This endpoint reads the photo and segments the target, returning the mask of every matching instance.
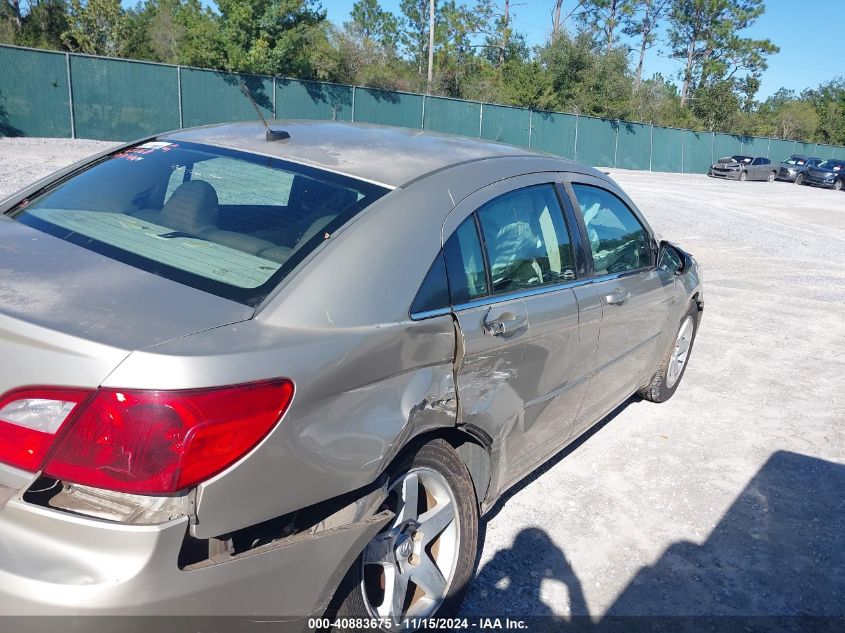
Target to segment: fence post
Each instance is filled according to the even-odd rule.
[[[76,139],[74,104],[73,103],[73,92],[71,80],[71,76],[70,57],[69,53],[65,53],[66,63],[66,74],[68,86],[68,100],[71,131],[71,138]]]
[[[353,85],[352,88],[352,92],[351,115],[351,122],[354,123],[355,121],[356,94],[357,87]]]
[[[579,117],[578,113],[575,113],[576,120],[575,127],[574,149],[573,150],[573,160],[577,160],[578,133],[579,123]]]
[[[273,105],[273,118],[278,119],[277,103],[276,90],[276,78],[275,74],[272,78]]]
[[[528,141],[528,148],[530,149],[532,148],[533,126],[533,109],[529,109],[529,118]]]
[[[682,130],[681,137],[681,173],[686,173],[685,168],[684,170],[685,164],[684,166],[685,160],[685,141],[683,132]]]
[[[618,145],[619,129],[620,125],[618,119],[615,126],[615,141],[614,156],[613,167],[616,168],[618,159]]]
[[[421,121],[420,129],[425,129],[425,123],[426,103],[426,99],[427,95],[423,93],[422,98]]]
[[[771,138],[768,138],[767,150],[766,157],[770,159],[771,159],[770,151],[771,149]]]
[[[179,121],[179,125],[180,129],[184,128],[183,112],[182,95],[182,87],[181,70],[181,66],[177,66],[177,87],[178,103]]]
[[[654,126],[653,121],[650,125],[650,136],[649,159],[649,172],[653,171],[653,136]]]
[[[711,159],[710,164],[712,165],[714,162],[716,157],[714,156],[715,142],[715,132],[711,132]],[[709,169],[709,164],[708,167]]]
[[[479,124],[478,137],[481,138],[483,134],[483,120],[484,104],[483,101],[480,105],[479,118]]]

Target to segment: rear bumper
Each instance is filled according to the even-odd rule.
[[[189,523],[185,517],[156,526],[133,526],[79,517],[27,504],[16,497],[0,511],[0,615],[62,615],[254,616],[277,617],[304,623],[308,615],[321,614],[336,587],[362,548],[390,517],[380,516],[311,534],[299,534],[227,561],[188,571],[178,568],[178,557]]]

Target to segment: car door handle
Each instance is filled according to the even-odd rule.
[[[611,293],[604,296],[606,304],[611,305],[621,305],[625,303],[630,297],[630,292],[621,288],[617,288]]]
[[[525,317],[512,314],[508,312],[502,315],[498,318],[491,321],[487,321],[486,314],[482,322],[482,327],[485,334],[489,336],[503,336],[511,334],[527,325]]]

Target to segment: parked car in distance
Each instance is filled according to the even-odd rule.
[[[111,150],[59,172],[0,203],[0,358],[0,407],[0,552],[0,614],[102,614],[322,616],[381,620],[454,614],[473,575],[480,517],[505,491],[635,394],[659,403],[675,394],[687,366],[704,304],[699,266],[688,253],[657,238],[638,208],[613,180],[591,167],[515,147],[412,130],[336,122],[274,122],[273,133],[254,123],[227,124],[172,132]]]
[[[840,190],[845,186],[845,160],[831,159],[820,162],[817,166],[807,168],[805,172],[802,184]]]
[[[721,158],[708,169],[708,176],[720,178],[744,181],[749,180],[775,181],[777,174],[777,169],[768,158],[738,155]]]
[[[799,184],[803,183],[805,173],[807,168],[817,166],[823,159],[801,155],[793,155],[780,163],[777,178],[778,180],[792,182]]]

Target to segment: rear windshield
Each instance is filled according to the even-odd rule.
[[[278,159],[191,143],[152,141],[121,150],[13,209],[10,215],[24,224],[152,273],[248,305],[257,305],[303,258],[355,214],[387,192],[383,187]]]

